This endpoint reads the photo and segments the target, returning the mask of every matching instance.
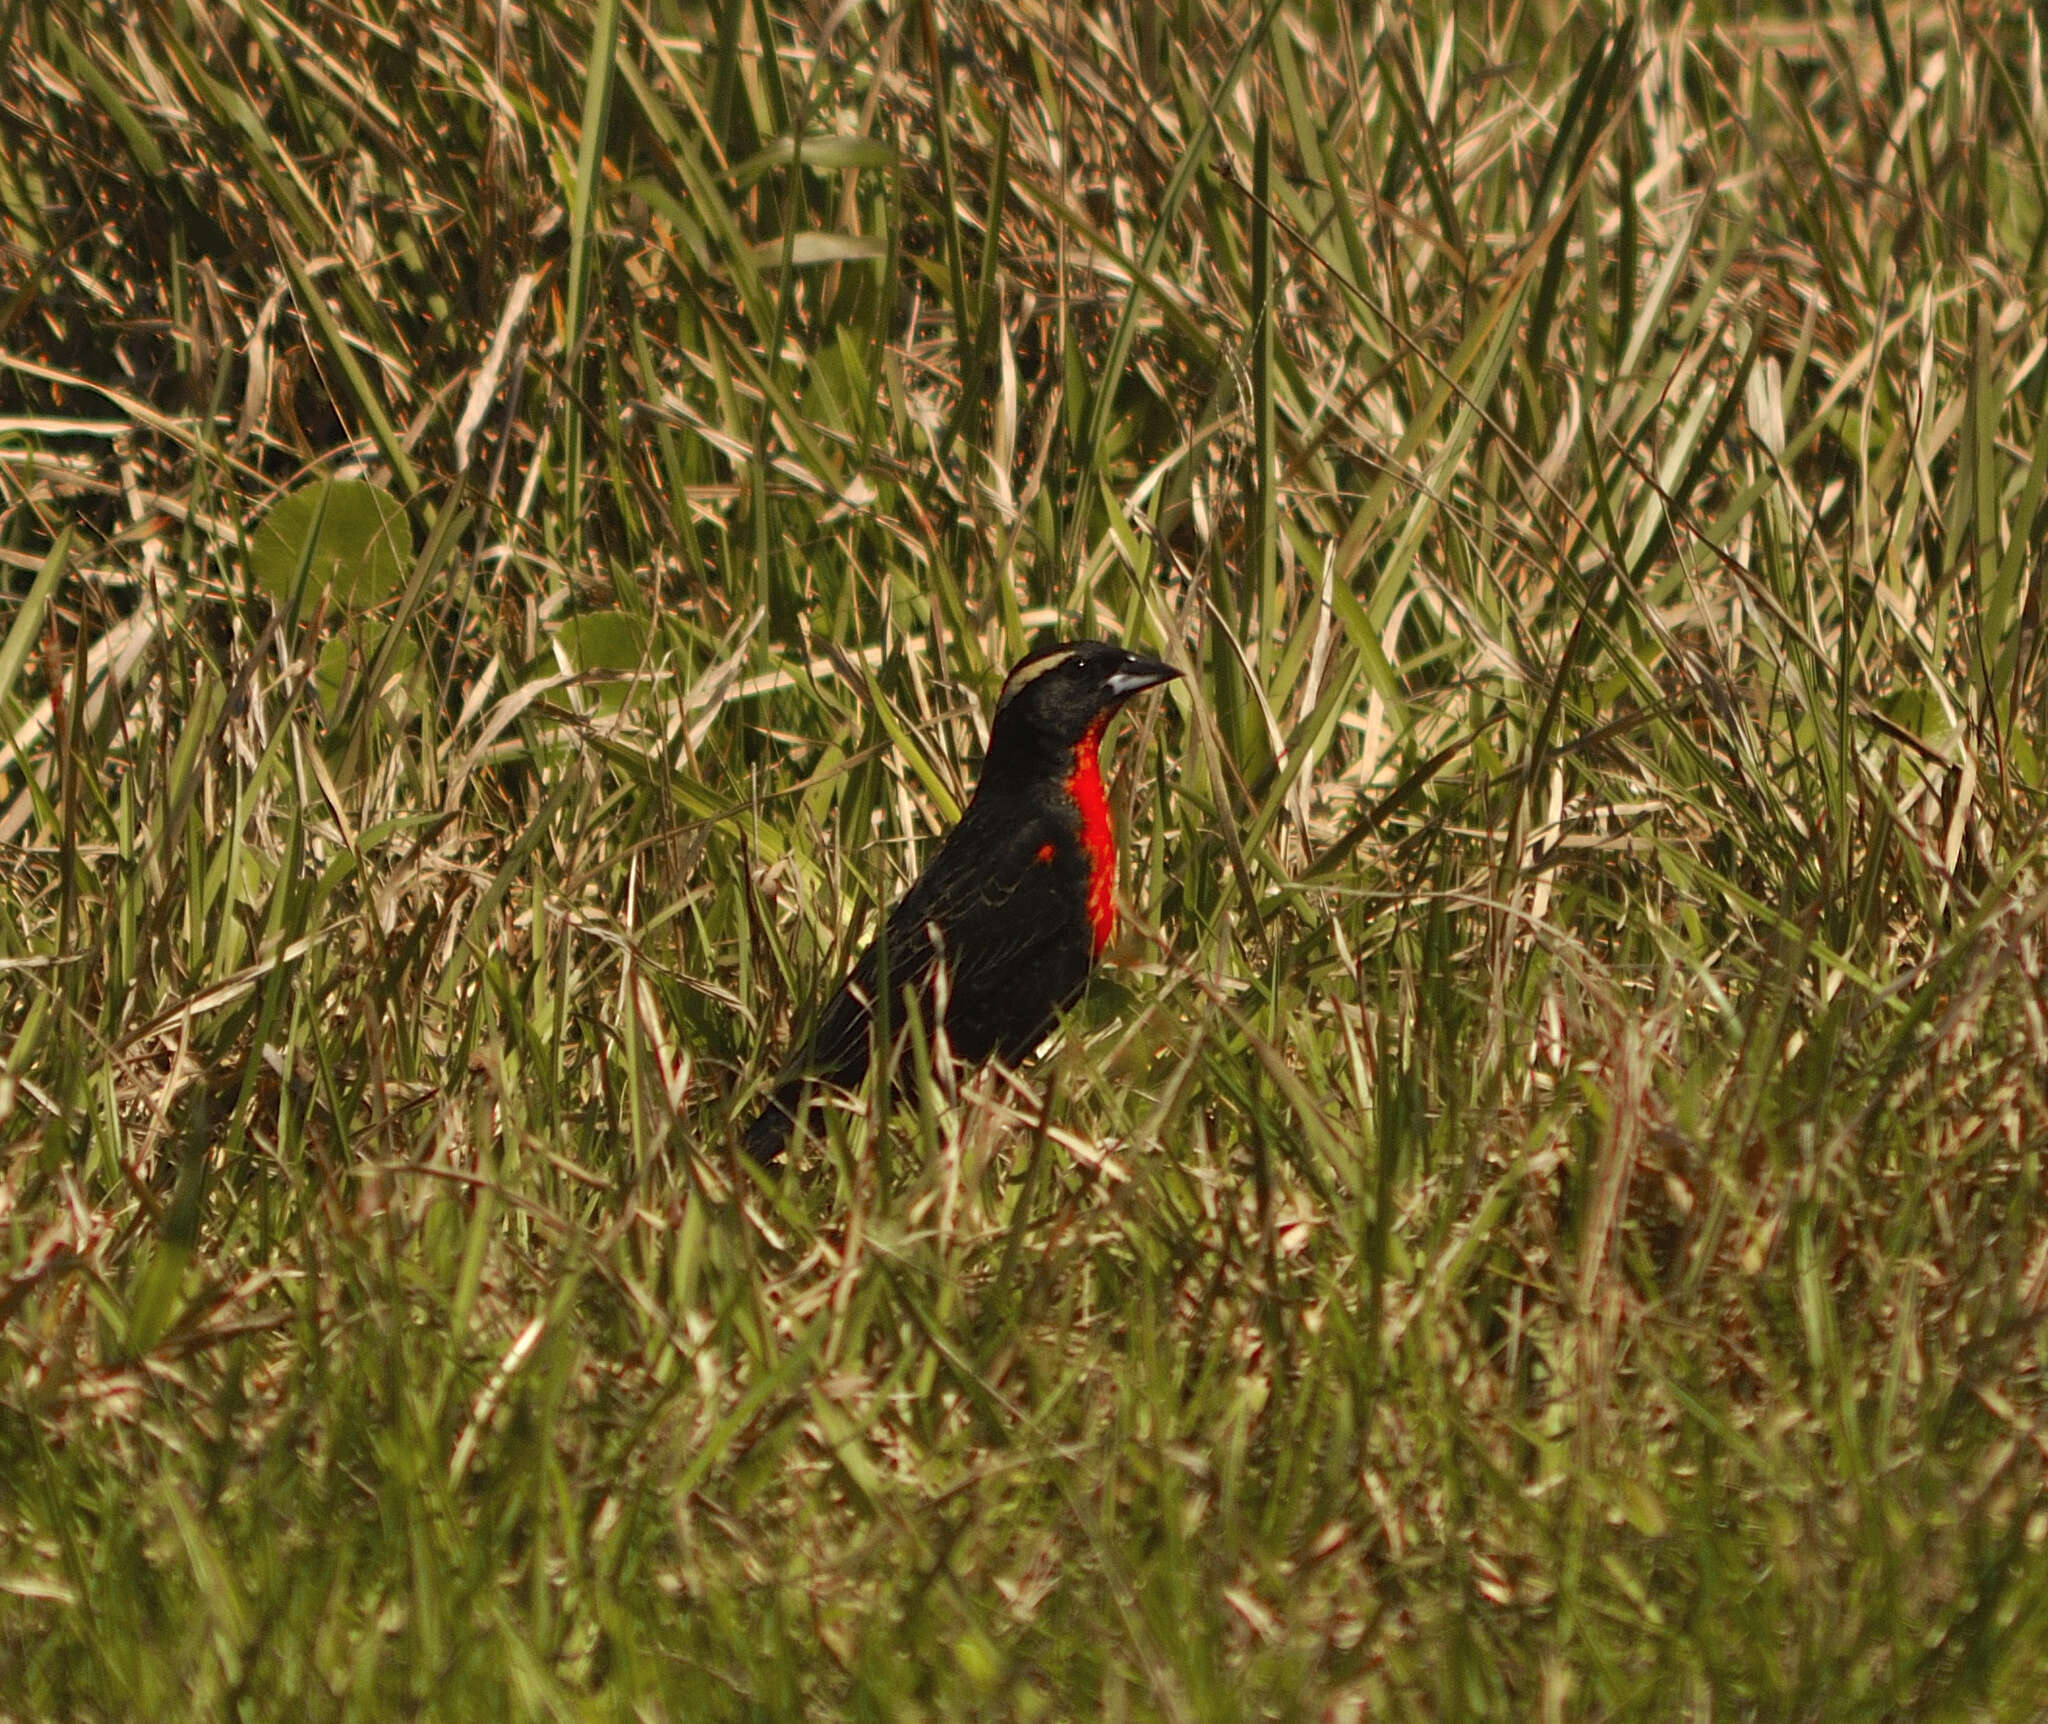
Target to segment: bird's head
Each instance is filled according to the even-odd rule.
[[[1166,664],[1097,640],[1057,642],[1032,651],[1012,668],[999,695],[991,728],[990,755],[1014,746],[1033,750],[1071,750],[1136,693],[1177,678],[1181,673]]]

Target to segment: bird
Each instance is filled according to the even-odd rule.
[[[874,1031],[878,1007],[887,1033],[915,1020],[928,1027],[940,1011],[952,1058],[971,1067],[993,1058],[1014,1067],[1035,1052],[1114,936],[1117,860],[1098,749],[1111,718],[1134,696],[1181,676],[1171,665],[1095,639],[1042,644],[1011,667],[997,699],[981,771],[969,805],[830,999],[744,1133],[743,1146],[757,1164],[772,1167],[822,1091],[856,1089],[869,1069]]]

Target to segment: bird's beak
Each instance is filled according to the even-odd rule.
[[[1126,663],[1108,677],[1105,687],[1114,700],[1123,701],[1144,690],[1178,678],[1182,673],[1163,662],[1132,655]]]

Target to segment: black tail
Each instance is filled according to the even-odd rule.
[[[799,1098],[800,1086],[784,1086],[779,1088],[747,1127],[742,1143],[748,1155],[762,1167],[772,1167],[782,1156],[796,1125],[795,1105]]]
[[[905,981],[920,982],[930,968],[930,934],[914,945],[892,917],[881,936],[867,948],[825,1008],[799,1054],[783,1067],[783,1077],[746,1130],[743,1142],[748,1154],[761,1166],[772,1166],[781,1158],[802,1114],[814,1130],[821,1128],[823,1110],[817,1099],[820,1092],[857,1090],[869,1068],[874,1018],[869,1002],[875,997],[883,956],[893,936],[897,952],[908,951],[916,963],[905,972]],[[882,1028],[885,1042],[890,1020],[885,1012]],[[929,999],[922,1007],[929,1022]]]

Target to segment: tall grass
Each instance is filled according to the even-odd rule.
[[[2016,8],[1614,17],[1559,7],[557,5],[326,8],[59,0],[8,10],[0,66],[0,1484],[0,1717],[2036,1718],[2048,1683],[2048,1050],[2041,574],[2048,444],[2048,106],[2039,26]],[[1127,936],[1046,1059],[850,1117],[787,1174],[760,1180],[733,1152],[779,1047],[967,796],[1001,670],[1045,629],[1115,635],[1192,672],[1117,747]]]

